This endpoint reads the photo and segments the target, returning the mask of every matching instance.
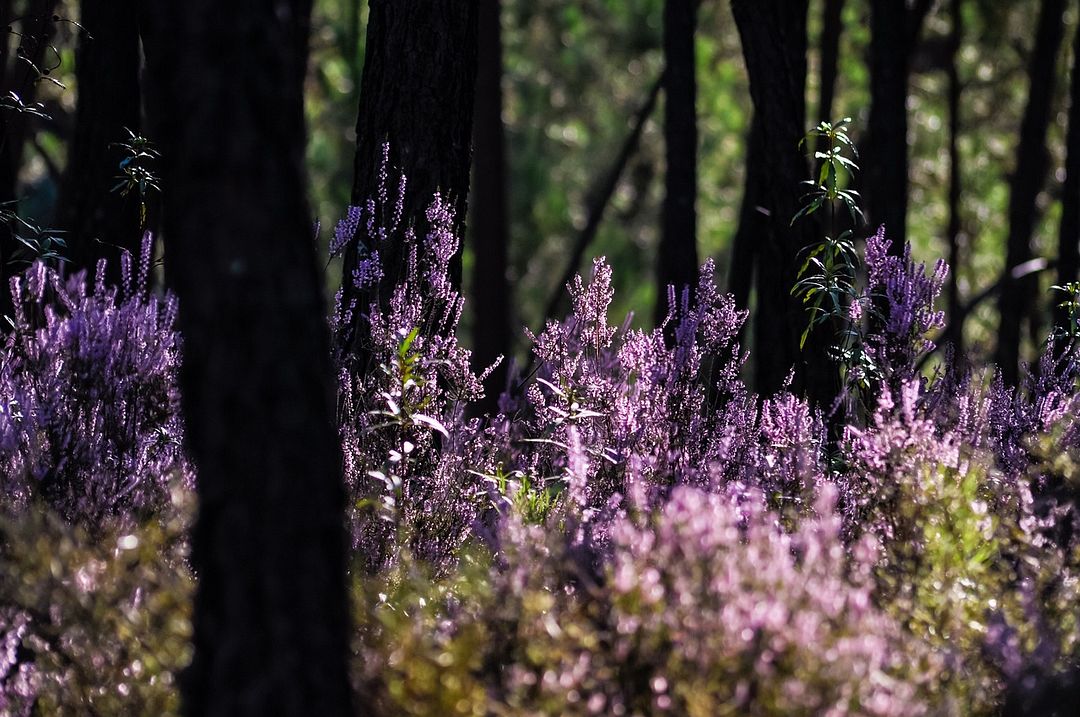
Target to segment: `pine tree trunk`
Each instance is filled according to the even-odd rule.
[[[665,94],[664,131],[666,155],[665,194],[662,206],[660,236],[657,261],[657,299],[654,317],[658,325],[669,313],[667,286],[674,286],[677,298],[686,286],[695,289],[698,276],[698,256],[696,242],[697,146],[695,38],[697,0],[666,0],[664,7],[663,41],[665,62],[664,87]]]
[[[192,537],[192,562],[199,579],[194,611],[194,660],[181,679],[185,715],[349,715],[351,706],[347,670],[349,627],[346,592],[341,459],[334,423],[328,329],[305,194],[303,89],[311,0],[222,3],[211,0],[145,2],[150,118],[163,155],[167,281],[179,296],[184,358],[181,380],[188,447],[197,468],[199,510]]]
[[[845,0],[825,0],[822,11],[823,15],[823,27],[820,42],[821,63],[819,97],[817,112],[819,121],[831,121],[839,63],[839,48],[843,27],[843,20],[842,16]]]
[[[109,276],[114,282],[119,280],[119,254],[123,249],[138,255],[141,240],[139,196],[124,196],[112,191],[119,181],[121,152],[113,145],[127,138],[126,128],[139,134],[141,121],[141,98],[139,84],[140,55],[137,16],[138,0],[81,0],[80,23],[84,29],[80,36],[76,61],[77,97],[76,124],[63,189],[61,224],[67,232],[68,258],[73,269],[86,268],[92,273],[97,260],[102,257],[109,259]]]
[[[800,183],[808,177],[808,164],[798,145],[805,133],[806,23],[808,3],[804,0],[732,0],[732,8],[743,46],[756,119],[761,129],[762,164],[767,178],[761,202],[769,213],[770,230],[767,241],[757,248],[757,307],[754,364],[756,389],[763,395],[771,395],[784,388],[789,373],[795,368],[794,390],[806,394],[816,405],[828,408],[837,392],[837,372],[819,342],[833,340],[815,331],[814,344],[800,352],[799,339],[809,319],[799,300],[790,295],[797,278],[799,251],[817,240],[817,227],[809,221],[790,222],[799,208],[803,189]]]
[[[507,274],[510,228],[507,207],[506,141],[502,118],[503,97],[502,28],[500,21],[501,0],[479,0],[479,47],[476,80],[476,104],[474,130],[473,181],[475,199],[472,203],[471,231],[473,243],[472,310],[474,318],[473,333],[474,366],[487,369],[500,355],[504,359],[484,384],[484,401],[481,410],[489,413],[498,409],[499,394],[506,388],[506,379],[511,350],[510,317],[511,292]]]
[[[1080,26],[1078,26],[1073,43],[1066,148],[1065,178],[1062,191],[1062,211],[1059,236],[1058,285],[1080,281]],[[1067,316],[1058,310],[1057,324],[1062,326]]]
[[[1021,126],[1016,168],[1011,180],[1009,211],[1009,228],[1006,250],[1006,272],[1032,258],[1031,238],[1038,218],[1036,203],[1038,194],[1042,191],[1048,169],[1048,154],[1046,141],[1057,74],[1057,60],[1063,35],[1065,0],[1043,0],[1029,70],[1029,96]],[[1004,382],[1015,385],[1019,378],[1019,361],[1023,319],[1029,314],[1036,300],[1037,282],[1034,273],[1020,280],[1005,280],[999,299],[1000,320],[996,360]]]
[[[952,29],[950,39],[950,54],[948,70],[949,144],[948,150],[950,171],[948,200],[949,214],[947,232],[950,269],[947,300],[948,332],[945,339],[952,344],[955,359],[962,362],[964,358],[963,330],[964,318],[961,303],[959,280],[962,259],[961,254],[962,229],[961,206],[962,190],[961,159],[959,149],[959,137],[961,130],[961,105],[962,87],[959,75],[959,64],[958,59],[963,36],[962,0],[952,0],[951,7]]]
[[[0,11],[8,16],[4,28],[17,21],[21,38],[9,32],[4,37],[5,50],[0,81],[0,96],[14,91],[25,105],[32,105],[37,99],[37,74],[30,66],[41,68],[56,30],[56,23],[53,19],[58,0],[29,0],[25,5],[17,10],[12,2],[4,3]],[[26,139],[31,135],[40,119],[25,112],[1,111],[0,116],[0,203],[11,209],[17,208],[11,203],[18,199],[17,187]],[[9,288],[10,278],[25,267],[25,256],[6,224],[0,223],[0,315],[9,316],[13,310]],[[15,57],[20,50],[28,62]]]
[[[908,189],[907,114],[906,110],[909,53],[908,34],[902,30],[908,26],[909,18],[904,0],[871,0],[871,106],[868,130],[870,145],[870,154],[867,165],[869,218],[872,226],[885,225],[887,235],[891,240],[890,252],[898,254],[903,252],[906,241],[906,222]]]
[[[729,281],[729,290],[733,296],[737,307],[748,310],[755,267],[756,249],[767,241],[770,224],[767,213],[762,204],[763,198],[762,194],[767,184],[762,156],[764,151],[760,122],[755,112],[746,140],[744,191],[741,204],[738,228],[734,236]]]
[[[427,231],[424,215],[436,191],[451,201],[456,213],[456,232],[461,237],[466,217],[471,161],[472,123],[477,65],[477,0],[370,0],[364,66],[361,83],[352,200],[357,205],[377,196],[383,147],[388,144],[391,179],[399,168],[408,179],[402,207],[404,220],[414,223],[420,237]],[[404,267],[400,241],[388,241],[378,248],[387,281],[383,281],[384,300]],[[355,301],[362,307],[374,297],[363,297],[350,280],[359,256],[356,242],[345,251],[342,296],[347,303]],[[355,326],[341,335],[342,351],[352,351]],[[460,280],[460,255],[453,268]],[[366,245],[374,238],[360,237]],[[353,312],[358,318],[367,311]]]

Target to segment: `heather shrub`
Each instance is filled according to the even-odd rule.
[[[788,392],[760,400],[737,377],[742,357],[734,340],[743,317],[716,289],[707,264],[693,296],[687,290],[664,326],[647,333],[609,324],[607,314],[612,295],[610,270],[602,260],[570,286],[572,313],[534,337],[534,363],[521,394],[503,395],[502,410],[481,433],[495,466],[465,461],[487,480],[493,507],[478,534],[494,552],[492,572],[477,571],[475,552],[433,592],[416,582],[398,583],[363,620],[366,690],[391,713],[435,714],[457,704],[463,713],[563,714],[734,713],[990,714],[1020,690],[1065,682],[1076,667],[1077,593],[1073,495],[1036,460],[1041,444],[1074,451],[1075,366],[1066,356],[1018,390],[950,369],[926,379],[917,370],[942,319],[934,307],[946,271],[888,255],[881,231],[868,242],[866,284],[855,305],[874,309],[860,324],[862,348],[875,370],[860,385],[866,416],[855,415],[834,450],[825,438],[824,418]],[[481,684],[491,704],[478,707]],[[412,572],[413,554],[397,569]]]
[[[349,211],[335,229],[332,252],[363,239],[355,280],[361,300],[336,307],[338,414],[353,552],[355,686],[359,705],[384,715],[713,714],[784,715],[980,715],[1059,702],[1080,683],[1080,421],[1077,352],[1054,341],[1021,387],[1007,387],[991,372],[951,367],[920,371],[942,319],[935,306],[947,270],[888,255],[883,231],[866,243],[866,276],[850,279],[846,350],[837,354],[850,398],[843,426],[789,391],[756,397],[739,378],[745,356],[736,339],[746,315],[717,289],[709,262],[694,287],[672,292],[670,316],[653,331],[611,322],[612,269],[601,259],[568,286],[572,310],[534,336],[530,362],[514,375],[493,416],[471,415],[484,373],[456,338],[463,302],[450,279],[450,259],[458,248],[448,204],[435,196],[421,236],[406,222],[385,167],[379,196]],[[127,259],[120,290],[35,266],[17,284],[18,312],[0,360],[0,456],[5,502],[0,521],[0,713],[171,714],[177,709],[175,675],[189,657],[188,603],[193,581],[185,565],[190,471],[183,457],[175,375],[179,354],[174,299],[150,294],[146,254],[136,270]],[[380,256],[401,255],[400,272],[385,270]]]
[[[364,595],[361,633],[368,636],[362,661],[361,689],[387,714],[665,714],[714,715],[927,714],[926,688],[941,661],[874,602],[872,541],[846,550],[828,491],[818,502],[816,516],[793,533],[784,531],[757,491],[710,493],[694,488],[677,488],[664,508],[639,521],[623,516],[614,521],[611,558],[598,576],[560,531],[510,520],[499,560],[502,569],[487,575],[472,556],[455,580],[432,587],[414,577],[389,595]]]
[[[456,333],[464,302],[450,279],[450,261],[458,248],[452,206],[436,195],[426,214],[429,231],[421,238],[400,217],[405,178],[391,191],[384,153],[379,195],[361,207],[351,207],[336,227],[330,251],[338,254],[351,242],[363,242],[357,270],[351,278],[367,304],[344,303],[339,292],[332,324],[338,346],[358,313],[362,319],[349,350],[336,355],[339,372],[338,413],[349,505],[348,516],[354,547],[370,572],[389,566],[400,547],[406,546],[431,563],[448,562],[473,529],[486,502],[484,484],[468,470],[484,464],[485,446],[477,442],[481,429],[478,421],[466,419],[465,406],[481,397],[483,374],[477,375],[470,365],[470,353],[457,342]],[[379,251],[389,242],[399,242],[404,264],[399,276],[383,271]]]
[[[152,520],[98,525],[92,535],[86,528],[68,523],[54,513],[36,510],[0,518],[0,715],[179,715],[177,672],[191,660],[190,602],[194,584],[187,565],[187,529],[191,507],[190,493],[182,485],[174,485],[169,501]]]
[[[174,328],[176,304],[172,296],[155,296],[149,290],[150,240],[147,235],[137,270],[133,268],[130,255],[123,258],[121,288],[106,286],[103,263],[92,287],[82,272],[66,278],[39,261],[11,283],[16,312],[0,356],[0,476],[7,505],[18,509],[40,500],[68,519],[95,526],[109,516],[136,517],[148,515],[168,501],[168,480],[175,471],[185,472],[176,374],[179,361],[179,340]]]

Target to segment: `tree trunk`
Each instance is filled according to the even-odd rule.
[[[744,191],[740,211],[738,227],[734,236],[729,281],[729,290],[733,295],[736,305],[741,309],[748,309],[756,254],[755,249],[766,242],[770,224],[768,217],[768,210],[763,207],[762,193],[767,185],[762,156],[764,151],[760,122],[755,112],[746,139]]]
[[[1078,26],[1074,39],[1070,87],[1070,99],[1066,145],[1066,171],[1062,194],[1062,211],[1059,236],[1058,285],[1080,281],[1080,26]],[[1068,315],[1058,309],[1056,316],[1058,326],[1063,326]]]
[[[666,0],[664,7],[663,43],[665,63],[664,86],[664,129],[666,156],[665,195],[662,206],[660,236],[657,261],[657,298],[655,318],[658,325],[669,313],[667,286],[674,285],[677,297],[685,287],[695,288],[698,276],[698,256],[696,242],[697,146],[695,35],[697,0]]]
[[[24,105],[34,104],[37,94],[37,72],[34,68],[41,68],[56,28],[53,16],[58,0],[28,0],[18,21],[22,38],[10,33],[5,34],[0,95],[6,96],[11,92],[17,93]],[[17,192],[18,177],[22,164],[24,146],[39,119],[26,112],[0,111],[0,204],[17,210],[11,203],[18,199]],[[10,315],[12,310],[9,281],[23,266],[18,245],[6,224],[0,223],[0,315]],[[12,2],[4,2],[0,12],[7,15],[4,28],[16,21],[17,12]],[[24,60],[14,56],[21,52]]]
[[[1006,249],[1006,272],[1032,258],[1031,238],[1038,216],[1036,200],[1043,187],[1048,168],[1048,155],[1046,141],[1057,74],[1058,54],[1063,34],[1065,0],[1043,0],[1029,70],[1029,96],[1021,126],[1016,168],[1011,180],[1009,211],[1009,230]],[[1004,382],[1015,385],[1019,378],[1019,361],[1023,319],[1028,315],[1036,300],[1037,284],[1036,278],[1032,275],[1023,279],[1006,281],[999,298],[1000,321],[996,359]]]
[[[908,33],[904,31],[910,21],[904,0],[871,0],[871,104],[868,130],[870,147],[867,170],[869,219],[872,226],[885,225],[887,234],[892,241],[890,252],[898,254],[903,253],[906,240],[906,222],[908,189],[907,112],[906,108],[909,52]]]
[[[383,146],[389,145],[390,171],[403,170],[407,182],[401,214],[422,236],[427,230],[424,214],[437,191],[450,200],[456,212],[456,235],[461,236],[466,216],[471,160],[472,121],[477,63],[477,0],[370,0],[364,66],[361,85],[352,202],[357,205],[377,196]],[[386,281],[382,282],[384,301],[404,269],[400,241],[388,241],[378,248]],[[373,298],[362,296],[350,279],[358,259],[357,241],[348,246],[344,257],[343,300],[364,305]],[[343,353],[352,350],[356,327],[347,327],[340,337]],[[455,260],[454,271],[460,279],[460,255]],[[361,236],[357,240],[369,244],[374,238]],[[367,311],[353,312],[359,318]]]
[[[964,318],[962,309],[959,282],[961,258],[962,225],[961,210],[962,187],[961,164],[959,145],[962,85],[960,80],[958,59],[963,36],[962,0],[951,0],[951,18],[950,55],[948,67],[949,154],[950,179],[948,197],[949,214],[947,232],[950,270],[947,302],[948,330],[946,338],[953,346],[955,360],[962,361],[964,356],[963,335]]]
[[[839,60],[839,48],[843,27],[843,20],[842,16],[845,0],[825,0],[823,7],[823,27],[820,42],[821,63],[819,97],[817,112],[819,121],[832,121],[833,107]]]
[[[473,335],[475,366],[487,369],[501,354],[503,361],[485,382],[485,396],[481,411],[492,412],[497,411],[499,395],[506,387],[508,365],[512,348],[510,309],[512,294],[508,281],[509,223],[507,209],[507,176],[504,128],[502,117],[503,98],[501,85],[503,74],[500,11],[501,0],[479,0],[478,19],[478,63],[476,85],[473,180],[476,198],[471,207],[471,231],[474,259],[471,302],[474,318]]]
[[[732,0],[732,8],[741,39],[749,75],[755,118],[761,127],[762,166],[768,181],[762,193],[762,204],[769,213],[769,240],[758,247],[756,345],[754,354],[755,386],[761,395],[770,395],[782,389],[791,370],[795,367],[795,391],[806,393],[815,404],[828,408],[836,394],[837,372],[822,347],[811,347],[800,353],[798,340],[809,319],[800,301],[790,294],[797,277],[798,253],[817,239],[816,227],[811,221],[790,222],[800,206],[802,188],[799,183],[808,177],[808,165],[798,145],[805,132],[806,22],[807,0]]]
[[[185,357],[181,380],[188,447],[198,471],[199,512],[192,536],[192,562],[199,579],[194,611],[194,659],[181,684],[186,715],[346,715],[351,712],[347,665],[349,630],[346,593],[341,461],[334,420],[327,323],[305,194],[303,89],[311,0],[222,3],[211,0],[156,0],[144,4],[151,118],[163,157],[167,280],[178,295]]]
[[[77,98],[76,124],[63,189],[61,224],[67,233],[68,257],[73,269],[86,268],[92,273],[98,259],[105,256],[109,261],[109,277],[114,282],[119,280],[119,254],[123,249],[138,255],[141,239],[139,197],[131,195],[124,197],[111,189],[117,185],[122,155],[114,145],[128,137],[125,128],[139,133],[141,118],[141,98],[139,86],[140,53],[137,14],[139,3],[135,0],[82,0],[80,22],[84,29],[80,36],[76,60]]]

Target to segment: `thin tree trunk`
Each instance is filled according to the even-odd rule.
[[[807,2],[803,0],[732,0],[732,9],[743,45],[756,117],[762,131],[762,162],[768,181],[761,198],[769,213],[770,239],[759,247],[757,278],[758,314],[756,318],[755,382],[758,392],[768,396],[782,389],[791,370],[795,367],[795,390],[806,393],[816,405],[829,408],[837,392],[837,373],[821,346],[799,351],[799,338],[808,318],[800,302],[790,294],[797,277],[797,253],[817,239],[816,227],[810,221],[790,223],[798,209],[802,190],[800,184],[808,175],[808,165],[798,145],[805,132],[806,22]]]
[[[843,12],[845,0],[825,0],[822,11],[823,15],[823,26],[820,42],[821,62],[819,96],[817,111],[819,121],[831,121],[839,63],[839,48],[843,27]]]
[[[1048,168],[1048,155],[1046,141],[1057,74],[1057,61],[1063,34],[1065,0],[1043,0],[1029,70],[1029,96],[1021,126],[1016,168],[1011,181],[1009,211],[1009,229],[1006,251],[1006,270],[1032,259],[1031,239],[1038,217],[1036,202],[1044,184]],[[1037,284],[1032,276],[1018,281],[1010,281],[1003,287],[999,301],[1000,320],[996,359],[1005,383],[1016,384],[1019,378],[1019,361],[1023,319],[1029,314],[1036,300]]]
[[[950,270],[947,301],[948,329],[947,340],[952,344],[955,358],[959,361],[964,357],[963,334],[963,320],[959,282],[961,262],[962,221],[961,212],[962,183],[959,138],[961,130],[961,103],[962,87],[960,79],[958,58],[963,36],[963,18],[962,14],[963,0],[951,0],[951,16],[950,57],[948,67],[949,153],[950,178],[948,198],[949,215],[947,231]]]
[[[665,192],[661,215],[661,229],[657,261],[657,299],[654,318],[660,324],[669,312],[667,286],[673,285],[678,296],[684,287],[695,288],[698,274],[698,256],[696,242],[697,146],[695,36],[697,0],[665,0],[663,40],[665,62],[664,83],[665,98],[664,129],[666,157]]]
[[[872,226],[885,225],[887,234],[892,241],[890,252],[903,253],[906,240],[906,222],[908,189],[907,114],[906,110],[909,53],[908,34],[902,31],[910,21],[904,0],[871,0],[871,40],[870,55],[871,77],[871,104],[868,130],[870,142],[870,153],[867,169],[869,218]]]
[[[407,180],[401,212],[405,222],[413,223],[419,236],[427,232],[425,213],[436,191],[451,202],[456,214],[455,231],[461,237],[466,217],[471,161],[472,121],[477,63],[477,0],[370,0],[358,119],[352,202],[357,205],[376,197],[380,182],[381,158],[384,145],[389,145],[390,172],[403,171]],[[404,267],[400,241],[395,239],[378,247],[386,281],[381,282],[384,302]],[[363,307],[373,298],[360,295],[351,278],[359,257],[356,241],[347,248],[344,259],[343,298],[346,303],[355,301]],[[340,350],[352,351],[355,325],[342,332]],[[460,254],[451,268],[460,280]],[[376,239],[362,236],[358,239],[367,245]],[[367,310],[360,310],[353,313],[359,321]]]
[[[347,715],[351,713],[347,666],[349,627],[346,592],[341,461],[334,420],[328,329],[305,194],[303,89],[311,0],[223,3],[212,0],[155,0],[144,3],[151,117],[163,156],[167,280],[178,295],[185,353],[181,381],[188,447],[196,466],[199,509],[192,537],[192,564],[199,578],[194,610],[194,658],[180,684],[186,715]]]
[[[1059,236],[1058,285],[1080,281],[1080,25],[1074,36],[1066,146],[1065,178],[1062,193],[1062,211]],[[1066,317],[1059,311],[1058,320],[1059,326]]]
[[[473,346],[476,367],[487,368],[501,355],[504,360],[485,382],[485,397],[481,410],[491,413],[497,410],[499,394],[505,389],[512,344],[510,319],[511,291],[508,280],[509,221],[507,211],[507,175],[504,125],[502,119],[503,96],[501,84],[503,75],[500,11],[501,0],[479,0],[478,34],[479,42],[474,131],[473,183],[475,200],[472,204],[471,227],[474,261],[471,302],[474,317]]]
[[[67,233],[68,257],[72,267],[92,270],[100,257],[109,259],[109,276],[114,282],[119,280],[119,253],[124,250],[138,255],[141,238],[139,198],[131,195],[124,197],[114,191],[122,155],[114,145],[127,137],[126,129],[139,133],[141,118],[141,97],[139,85],[140,54],[137,15],[139,3],[135,0],[81,0],[80,24],[85,28],[80,36],[76,65],[78,99],[74,137],[64,181],[61,224]]]

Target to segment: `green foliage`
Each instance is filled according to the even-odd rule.
[[[18,202],[8,202],[0,206],[0,223],[5,224],[10,235],[18,244],[17,250],[6,262],[20,270],[38,260],[47,261],[64,261],[63,251],[68,247],[60,229],[39,226],[34,220],[22,217],[17,212]]]
[[[140,227],[144,229],[146,225],[148,197],[161,191],[160,180],[153,168],[154,161],[160,158],[160,153],[155,150],[151,141],[125,127],[129,139],[112,145],[121,151],[122,157],[118,166],[120,173],[115,179],[119,180],[110,191],[117,192],[124,197],[134,194],[138,196],[140,211]]]
[[[564,483],[563,479],[534,479],[521,470],[506,471],[501,462],[493,474],[474,473],[492,485],[503,500],[494,506],[498,510],[503,509],[503,502],[508,503],[511,512],[527,524],[544,525],[563,491]]]
[[[26,624],[21,643],[25,656],[22,671],[37,695],[35,715],[143,715],[155,717],[180,714],[176,675],[191,660],[190,604],[194,583],[187,566],[187,530],[192,497],[177,487],[168,513],[138,525],[116,525],[91,532],[68,524],[38,504],[21,514],[0,517],[0,621]]]
[[[1061,325],[1055,327],[1051,335],[1051,339],[1059,341],[1067,352],[1072,352],[1080,348],[1080,282],[1071,282],[1061,286],[1052,286],[1051,290],[1063,295],[1063,300],[1057,305],[1063,316],[1063,321]]]
[[[857,403],[879,373],[872,358],[864,349],[862,314],[874,312],[873,306],[864,301],[857,284],[862,264],[854,244],[855,236],[851,229],[837,233],[836,208],[843,207],[856,227],[865,220],[859,205],[859,194],[848,186],[853,175],[859,168],[855,160],[859,154],[849,134],[850,117],[834,122],[822,121],[800,141],[800,148],[809,145],[818,146],[813,155],[819,167],[816,180],[803,181],[810,189],[804,196],[805,205],[791,219],[792,224],[824,210],[828,212],[828,230],[822,241],[805,249],[803,261],[791,293],[801,298],[809,314],[808,323],[800,338],[800,349],[805,349],[810,333],[820,327],[830,327],[835,335],[830,356],[838,363],[845,386]]]

